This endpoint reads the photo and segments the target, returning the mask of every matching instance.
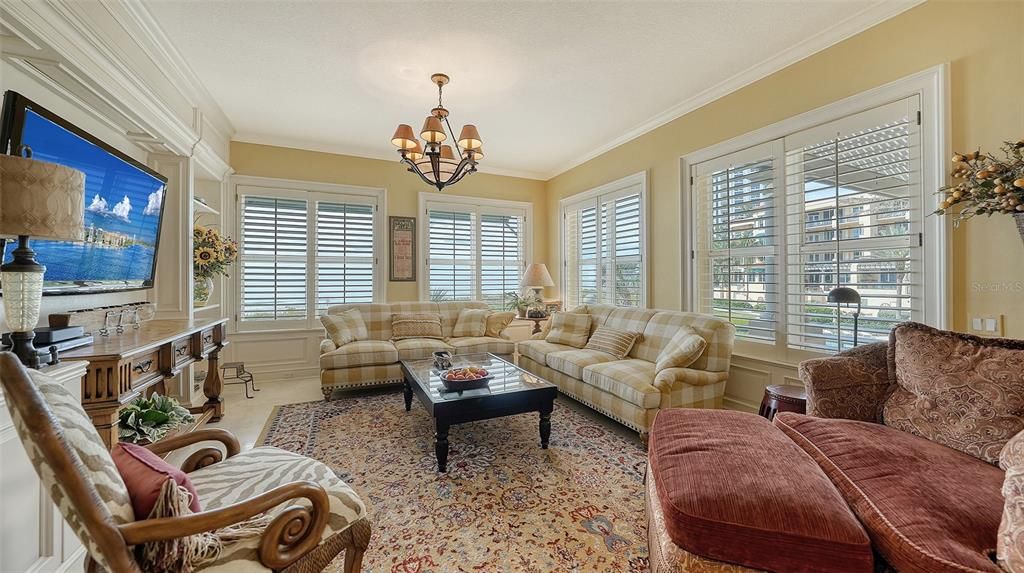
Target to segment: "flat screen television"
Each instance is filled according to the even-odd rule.
[[[37,260],[47,268],[44,277],[44,294],[78,294],[151,288],[153,284],[165,201],[166,178],[20,94],[10,91],[5,93],[0,130],[0,151],[22,155],[27,146],[33,158],[71,167],[85,172],[85,240],[76,242],[37,240],[31,242]],[[13,242],[7,241],[0,258],[6,263],[12,256]]]

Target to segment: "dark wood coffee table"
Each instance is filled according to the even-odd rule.
[[[406,410],[410,410],[414,393],[435,421],[435,451],[439,472],[446,472],[449,446],[448,435],[450,425],[537,411],[539,415],[539,430],[542,448],[548,448],[550,433],[550,417],[557,394],[556,386],[492,354],[470,354],[452,357],[452,367],[476,366],[484,368],[494,377],[487,387],[456,392],[447,392],[432,359],[401,361],[405,381],[404,397]]]

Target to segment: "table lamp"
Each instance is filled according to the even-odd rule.
[[[858,343],[858,320],[861,309],[861,296],[857,290],[849,287],[836,287],[829,292],[827,299],[829,303],[833,303],[837,305],[837,311],[838,351],[842,351],[841,328],[841,304],[856,304],[857,308],[854,314],[854,322],[853,345],[855,348]]]
[[[533,289],[538,299],[541,299],[541,292],[544,287],[551,287],[555,286],[545,264],[539,263],[535,263],[529,265],[522,277],[521,284],[522,287]]]
[[[0,283],[7,326],[11,329],[12,349],[26,366],[38,369],[40,362],[32,342],[35,336],[34,329],[39,321],[43,282],[45,267],[34,260],[35,253],[29,246],[29,237],[59,240],[82,240],[84,236],[84,173],[68,167],[32,159],[30,150],[24,147],[28,157],[0,154],[0,237],[17,237],[17,247],[12,251],[13,261],[0,266]]]

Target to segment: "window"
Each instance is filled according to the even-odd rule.
[[[316,327],[317,317],[333,304],[381,301],[384,283],[380,277],[381,219],[379,205],[384,199],[383,190],[323,184],[305,184],[256,178],[239,178],[244,184],[238,184],[240,258],[238,322],[241,329],[294,328]]]
[[[640,173],[562,201],[562,234],[563,296],[566,308],[591,303],[607,303],[623,306],[642,307],[646,305],[646,263],[644,258],[646,243],[646,205],[645,198],[646,174]]]
[[[462,300],[482,300],[497,310],[504,307],[507,293],[521,291],[520,282],[529,251],[529,203],[449,197],[439,198],[435,193],[421,196],[422,209],[429,223],[421,233],[427,252],[424,262],[426,280],[421,283],[426,286],[423,299],[437,301]]]
[[[914,95],[690,166],[690,183],[694,229],[692,272],[696,309],[729,319],[736,327],[739,340],[805,351],[837,351],[853,346],[854,308],[838,309],[827,301],[828,292],[839,285],[857,289],[863,298],[858,327],[858,344],[886,340],[892,325],[904,320],[921,320],[941,307],[941,292],[927,293],[924,288],[926,253],[923,173],[926,169],[919,121],[922,95]]]

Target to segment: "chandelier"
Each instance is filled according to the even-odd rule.
[[[406,124],[399,124],[391,142],[398,148],[402,163],[408,164],[408,170],[416,174],[425,182],[441,191],[444,187],[455,184],[466,175],[477,172],[477,162],[483,158],[482,143],[477,128],[471,124],[464,125],[461,131],[455,148],[442,142],[447,140],[449,132],[454,137],[454,133],[448,120],[449,111],[442,104],[442,87],[451,81],[447,75],[440,73],[431,75],[431,81],[438,86],[438,104],[425,120],[420,135],[424,142],[423,147],[415,137],[412,127]]]

